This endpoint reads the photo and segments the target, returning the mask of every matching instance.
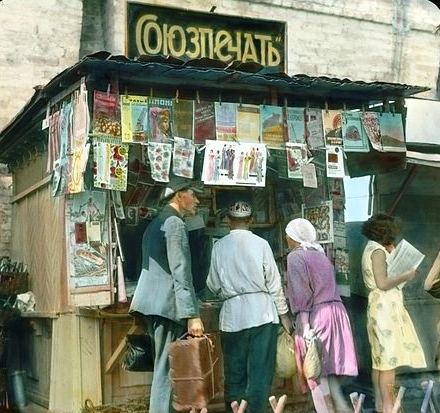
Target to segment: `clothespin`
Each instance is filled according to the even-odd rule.
[[[179,103],[179,89],[176,89],[175,100],[176,103]]]
[[[111,89],[111,85],[112,84],[108,83],[107,88],[107,93],[106,91],[108,97],[110,94]]]
[[[237,401],[233,401],[231,404],[231,407],[234,413],[244,413],[246,409],[247,405],[247,403],[245,400],[241,400],[241,402],[239,406]]]
[[[197,89],[196,94],[196,100],[197,104],[200,104],[200,99],[199,92]]]
[[[329,109],[328,105],[328,101],[325,101],[325,112],[328,113]]]
[[[284,394],[277,401],[275,396],[270,396],[269,398],[269,402],[274,413],[282,413],[284,409],[286,403],[287,397],[288,396]]]
[[[197,153],[201,154],[200,153],[206,148],[206,145],[202,144],[198,144],[200,145],[194,145],[196,149]]]

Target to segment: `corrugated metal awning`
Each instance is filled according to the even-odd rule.
[[[381,82],[367,82],[325,77],[313,77],[300,74],[291,76],[257,64],[234,62],[228,65],[222,62],[206,58],[185,62],[170,58],[154,56],[142,56],[134,61],[123,56],[114,56],[107,52],[100,52],[88,56],[55,76],[46,86],[37,88],[31,99],[0,133],[0,163],[12,163],[29,144],[45,144],[45,134],[41,132],[41,120],[44,116],[48,104],[71,85],[85,76],[88,86],[106,91],[107,85],[117,83],[120,93],[132,93],[172,97],[178,89],[181,97],[195,99],[197,95],[206,100],[241,101],[245,103],[268,103],[293,106],[361,108],[388,100],[397,100],[429,90],[425,87]]]

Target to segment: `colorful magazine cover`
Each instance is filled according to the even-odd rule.
[[[149,109],[148,107],[149,115],[149,134],[148,138],[149,142],[153,142],[168,143],[172,142],[174,134],[173,127],[173,100],[164,98],[149,98]]]
[[[107,228],[106,219],[106,191],[85,191],[67,197],[69,236],[69,252],[72,259],[70,260],[69,277],[70,286],[74,288],[101,285],[106,285],[109,281],[107,254],[102,254],[106,249],[107,240],[106,235]]]
[[[381,135],[379,121],[379,112],[361,112],[360,116],[364,132],[368,138],[373,148],[378,151],[383,152],[383,149],[381,139]]]
[[[284,146],[284,138],[285,134],[284,130],[283,111],[283,107],[279,106],[271,105],[260,105],[260,117],[261,125],[260,123],[261,142],[265,143],[270,147],[279,147]]]
[[[123,95],[120,97],[121,111],[121,126],[122,142],[131,143],[146,143],[148,140],[149,125],[148,120],[148,103],[149,99],[147,96],[127,95]]]
[[[318,243],[333,243],[333,212],[332,201],[330,200],[318,205],[310,206],[302,205],[302,217],[309,220],[313,225],[316,231]]]
[[[360,112],[355,112],[344,111],[342,114],[342,129],[343,147],[344,151],[349,152],[369,152],[369,146],[368,139],[366,135],[363,130]]]
[[[259,142],[260,128],[260,107],[257,105],[243,104],[239,104],[236,109],[237,113],[236,117],[237,131],[236,135],[238,142]]]
[[[237,128],[236,121],[237,115],[237,111],[236,109],[237,103],[229,102],[215,102],[214,106],[215,108],[216,139],[218,140],[227,141],[236,140]]]
[[[172,167],[174,175],[188,178],[192,179],[194,175],[194,167],[195,151],[195,147],[192,140],[178,137],[175,137],[174,140]]]
[[[193,140],[194,132],[194,100],[177,99],[173,99],[173,131],[174,135],[179,137],[188,139]]]
[[[303,179],[303,173],[302,168],[305,163],[307,163],[307,148],[305,144],[293,143],[286,143],[286,152],[287,162],[288,178],[295,179]]]
[[[97,188],[122,191],[126,191],[127,185],[129,148],[129,144],[122,144],[120,139],[104,136],[95,136],[93,139],[93,169],[94,187]]]
[[[382,147],[385,152],[406,152],[406,146],[404,136],[404,132],[402,120],[402,117],[400,113],[392,113],[384,112],[379,114],[379,122],[381,138]]]
[[[90,121],[88,103],[88,94],[84,83],[82,81],[79,91],[74,92],[73,107],[73,114],[72,125],[73,131],[72,148],[72,152],[69,158],[70,166],[68,180],[68,193],[80,193],[84,188],[84,172],[86,168],[90,148],[90,144],[88,141],[88,136]]]
[[[121,114],[120,110],[119,97],[118,95],[95,90],[93,97],[93,123],[92,130],[93,134],[102,134],[117,137],[121,137]]]
[[[325,143],[323,126],[322,113],[322,109],[310,108],[305,108],[305,135],[307,144],[309,149],[312,150],[322,149],[325,148]]]
[[[194,105],[195,106],[194,113],[194,144],[205,144],[205,140],[216,140],[215,117],[215,112],[214,103],[212,102],[201,101],[201,102],[196,101]]]
[[[324,134],[326,147],[327,146],[331,145],[336,146],[343,146],[342,135],[342,110],[329,110],[325,109],[327,110],[322,110],[322,115]]]
[[[306,136],[305,117],[305,108],[288,107],[283,108],[283,113],[285,125],[285,130],[286,134],[285,141],[292,143],[304,144]]]
[[[246,185],[265,186],[266,172],[267,152],[265,144],[251,143],[242,143],[237,146],[236,165],[237,174],[236,179],[236,183],[240,185]]]
[[[326,170],[328,178],[341,178],[345,176],[344,160],[344,156],[342,146],[336,146],[332,145],[327,147],[326,152]]]
[[[266,164],[267,154],[265,145],[256,143],[239,143],[228,141],[206,141],[205,155],[202,174],[202,179],[205,184],[218,185],[240,185],[265,186]]]

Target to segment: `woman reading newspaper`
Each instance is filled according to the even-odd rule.
[[[395,383],[395,369],[400,366],[409,366],[415,368],[427,367],[423,351],[411,319],[403,303],[403,295],[401,287],[409,280],[415,276],[417,268],[424,256],[406,241],[395,248],[395,242],[400,232],[400,223],[397,218],[380,213],[373,216],[362,224],[362,234],[368,238],[362,257],[362,271],[364,282],[368,290],[367,325],[367,331],[371,349],[372,363],[372,379],[375,401],[375,412],[391,413],[393,406],[392,390]],[[399,265],[399,258],[395,259],[397,255],[401,256],[402,250],[406,258],[413,256],[410,260],[405,259],[404,265]]]

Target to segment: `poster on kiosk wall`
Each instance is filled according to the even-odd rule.
[[[206,185],[231,185],[265,187],[267,153],[265,144],[253,143],[240,143],[232,141],[219,141],[206,141],[205,155],[202,175],[202,179]]]

